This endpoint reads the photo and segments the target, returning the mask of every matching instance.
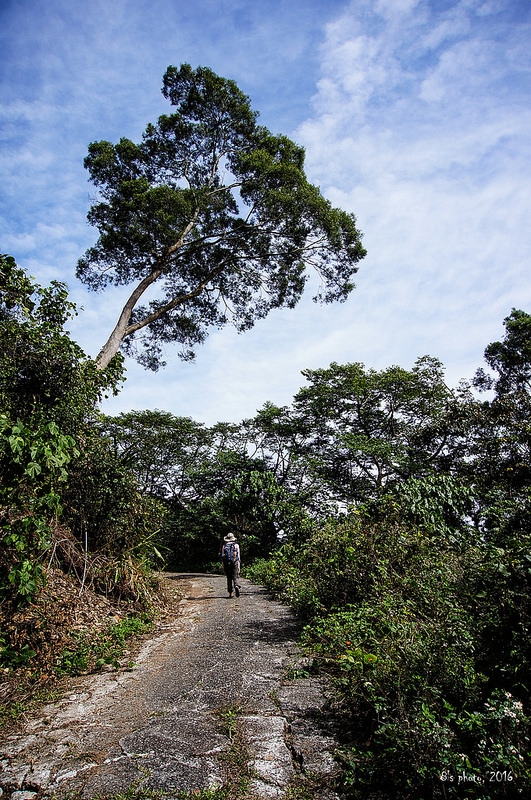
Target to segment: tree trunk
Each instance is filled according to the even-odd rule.
[[[118,351],[123,339],[140,329],[145,327],[172,309],[193,299],[203,292],[212,280],[224,270],[227,262],[222,262],[206,276],[204,280],[188,293],[175,298],[162,307],[142,320],[132,325],[128,325],[133,310],[140,297],[149,286],[161,276],[162,269],[157,270],[141,282],[129,298],[122,311],[117,324],[96,359],[96,366],[101,370],[105,369],[114,356]]]
[[[118,321],[107,341],[100,351],[95,361],[97,368],[102,370],[106,368],[112,359],[116,355],[123,340],[127,335],[149,323],[150,320],[155,319],[163,314],[165,309],[150,317],[128,330],[129,322],[134,308],[140,298],[147,288],[161,276],[163,270],[160,266],[154,270],[144,279],[140,283],[130,296],[121,313]],[[173,253],[183,246],[186,238],[195,225],[200,209],[196,208],[192,217],[177,242],[168,249],[164,256],[159,262],[159,264],[166,262]]]
[[[133,292],[126,303],[121,313],[117,324],[96,358],[95,362],[98,369],[102,370],[106,368],[112,359],[117,353],[122,342],[126,334],[131,315],[134,308],[139,299],[149,286],[159,278],[162,273],[162,269],[157,269],[141,282]]]

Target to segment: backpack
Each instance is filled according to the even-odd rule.
[[[234,564],[236,561],[236,542],[229,542],[224,544],[223,549],[223,561],[228,564]]]

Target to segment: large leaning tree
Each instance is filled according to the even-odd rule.
[[[243,332],[274,308],[296,306],[312,268],[319,274],[320,286],[315,301],[328,302],[345,299],[353,287],[352,277],[365,253],[354,216],[334,207],[304,175],[304,150],[284,135],[275,135],[257,122],[258,115],[234,82],[218,76],[208,68],[184,66],[169,66],[164,76],[162,92],[176,110],[148,125],[139,145],[123,137],[116,146],[106,140],[92,143],[84,163],[99,194],[87,217],[100,236],[79,262],[76,275],[93,290],[101,290],[109,284],[131,286],[131,291],[112,333],[96,359],[99,367],[104,369],[120,348],[154,371],[161,365],[164,344],[176,341],[181,347],[181,358],[192,359],[194,347],[204,341],[210,329],[232,323]]]

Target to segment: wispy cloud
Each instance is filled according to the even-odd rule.
[[[514,305],[529,305],[530,293],[524,278],[531,239],[527,220],[531,211],[529,130],[531,122],[528,84],[522,79],[530,73],[529,24],[502,8],[466,1],[442,11],[439,3],[356,3],[328,25],[321,55],[322,73],[313,103],[316,114],[299,127],[298,136],[307,146],[309,171],[333,201],[357,213],[369,253],[360,273],[358,292],[336,319],[346,335],[362,321],[366,343],[357,349],[362,361],[380,345],[384,359],[408,361],[426,351],[441,357],[453,374],[464,368],[466,377],[478,366],[483,347],[500,333],[502,319]],[[355,306],[357,318],[355,324],[347,318]]]

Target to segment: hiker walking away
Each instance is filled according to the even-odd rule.
[[[221,559],[222,565],[227,581],[227,590],[230,598],[233,596],[233,590],[238,598],[240,594],[240,548],[233,533],[229,533],[224,539],[224,543],[221,550]]]

